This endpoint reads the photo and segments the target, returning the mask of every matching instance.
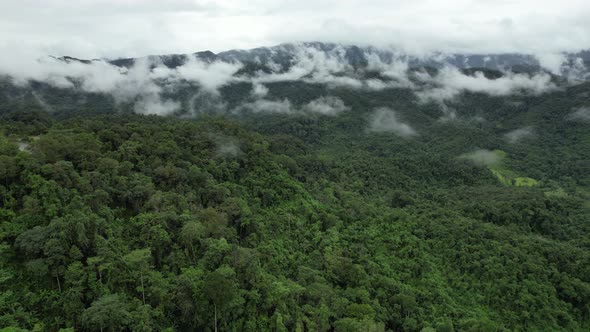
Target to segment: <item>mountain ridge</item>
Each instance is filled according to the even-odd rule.
[[[217,61],[228,62],[239,62],[245,64],[258,64],[265,65],[272,63],[287,65],[297,56],[297,52],[301,49],[305,49],[322,52],[330,56],[339,56],[354,68],[366,67],[368,63],[368,56],[376,56],[383,61],[403,60],[407,62],[410,68],[431,67],[439,69],[448,65],[461,69],[469,69],[478,68],[503,71],[530,72],[542,70],[541,61],[534,54],[508,52],[504,53],[452,53],[434,52],[428,55],[417,56],[392,49],[380,48],[372,46],[363,47],[334,43],[312,42],[304,42],[302,43],[285,43],[269,47],[260,47],[249,49],[233,49],[216,53],[208,50],[184,54],[149,55],[135,58],[97,59],[88,60],[67,56],[62,56],[58,58],[67,61],[78,61],[84,63],[89,63],[93,61],[104,61],[116,66],[129,68],[140,59],[147,59],[160,63],[169,68],[175,68],[181,66],[192,57],[208,63]],[[563,58],[562,65],[573,66],[581,64],[585,67],[590,66],[590,49],[572,53],[565,52],[560,54]]]

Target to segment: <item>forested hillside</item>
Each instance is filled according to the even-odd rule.
[[[495,97],[480,93],[464,93],[451,103],[417,103],[413,94],[403,89],[368,92],[293,82],[268,84],[273,100],[289,99],[295,111],[274,113],[249,111],[222,113],[205,110],[191,118],[135,115],[121,107],[113,108],[99,96],[86,95],[85,104],[77,106],[70,92],[46,93],[44,101],[65,107],[51,109],[7,86],[0,124],[0,325],[7,331],[121,331],[558,331],[590,330],[590,125],[588,121],[588,83],[540,95]],[[238,105],[253,87],[237,84],[222,89],[222,100]],[[328,100],[343,109],[337,114],[310,112],[310,101],[337,97],[343,104]]]

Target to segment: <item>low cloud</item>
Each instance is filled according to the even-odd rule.
[[[504,137],[508,142],[512,143],[516,143],[524,139],[533,135],[533,128],[531,127],[524,127],[509,132],[504,135]]]
[[[251,102],[244,103],[232,111],[236,113],[244,110],[259,113],[273,113],[284,114],[307,113],[312,113],[333,116],[345,111],[350,110],[350,107],[346,106],[343,101],[339,98],[331,96],[324,96],[313,100],[308,103],[298,107],[292,104],[290,100],[286,98],[281,100],[258,99]]]
[[[482,149],[474,151],[468,154],[463,155],[462,157],[469,160],[478,165],[483,166],[491,166],[496,164],[501,161],[501,156],[494,151]]]
[[[440,102],[452,99],[456,97],[463,92],[470,92],[483,93],[495,96],[504,96],[526,92],[536,94],[547,92],[556,89],[556,85],[551,82],[551,76],[544,73],[536,74],[531,76],[526,74],[515,74],[510,72],[504,73],[504,76],[498,78],[492,79],[485,77],[482,72],[477,72],[472,76],[464,74],[456,68],[447,66],[440,71],[436,76],[432,77],[428,75],[421,78],[427,86],[416,93],[420,100],[424,102],[431,101],[436,101]]]
[[[508,100],[504,102],[511,107],[520,107],[524,105],[525,103],[522,101],[518,101]]]
[[[240,107],[256,112],[289,113],[296,111],[333,115],[349,109],[341,100],[331,97],[323,97],[297,109],[287,99],[276,101],[268,98],[269,90],[267,85],[277,82],[297,81],[313,84],[321,84],[331,88],[343,88],[359,90],[377,90],[401,88],[413,89],[420,102],[438,102],[444,114],[441,120],[453,120],[456,116],[454,110],[447,106],[448,102],[465,92],[484,93],[493,96],[517,95],[522,93],[539,94],[557,89],[550,75],[542,72],[534,75],[504,72],[502,76],[494,79],[485,77],[480,71],[470,76],[449,65],[442,68],[433,76],[425,72],[411,71],[409,61],[414,58],[387,50],[368,48],[362,53],[346,53],[350,50],[342,46],[330,46],[327,50],[301,44],[288,44],[271,50],[272,55],[282,51],[286,56],[281,63],[265,63],[270,70],[257,72],[252,75],[238,75],[244,64],[238,62],[204,61],[193,56],[187,56],[185,63],[175,68],[168,68],[156,57],[138,58],[130,68],[118,67],[101,60],[92,61],[88,63],[71,60],[66,61],[50,57],[34,58],[24,55],[20,58],[12,54],[0,63],[0,73],[10,76],[15,84],[24,85],[31,81],[44,82],[58,88],[77,89],[87,92],[109,94],[119,103],[134,103],[134,108],[137,113],[167,115],[182,109],[179,101],[163,99],[163,95],[172,96],[177,87],[198,87],[198,92],[187,101],[192,114],[225,111],[227,107],[219,92],[220,87],[239,82],[252,83],[252,90],[248,99],[253,100]],[[563,72],[563,68],[568,68],[568,77],[577,77],[586,71],[578,60],[565,65],[561,54],[550,54],[540,58],[545,66]],[[366,62],[366,67],[350,65],[350,60],[361,54]],[[426,62],[445,59],[442,53],[420,59]]]
[[[584,59],[578,57],[574,58],[568,57],[565,53],[546,53],[536,54],[535,56],[538,61],[540,66],[555,75],[559,75],[566,78],[571,83],[575,83],[587,80],[590,78],[590,74],[584,63]]]
[[[399,120],[395,112],[388,108],[383,107],[375,110],[371,116],[369,124],[369,130],[372,132],[386,132],[393,133],[399,136],[405,137],[409,137],[417,135],[417,133],[412,127],[405,123]]]
[[[443,114],[439,119],[439,121],[443,122],[447,122],[456,120],[457,118],[457,113],[455,108],[449,106],[444,102],[440,101],[439,104],[441,110]]]
[[[384,77],[391,80],[390,82],[385,82],[376,79],[368,80],[366,83],[369,88],[378,90],[385,87],[408,88],[414,87],[414,83],[410,80],[408,75],[410,67],[407,58],[397,57],[393,56],[391,60],[385,61],[377,53],[366,52],[365,55],[367,59],[367,70],[377,72]]]
[[[388,60],[382,59],[378,54],[368,50],[362,54],[367,60],[367,67],[361,70],[353,68],[346,56],[346,49],[340,45],[328,50],[321,50],[314,47],[298,44],[294,44],[278,49],[292,52],[293,58],[285,72],[282,66],[271,62],[269,68],[273,71],[269,73],[259,72],[253,79],[253,83],[266,83],[296,81],[301,81],[312,84],[324,84],[332,88],[340,88],[379,90],[390,88],[412,87],[413,85],[408,76],[409,65],[407,59],[394,57]],[[367,71],[376,72],[386,80],[364,77]]]
[[[590,107],[580,107],[568,116],[568,119],[573,121],[577,121],[590,122]]]
[[[135,103],[134,108],[135,112],[142,114],[165,115],[169,115],[177,111],[181,108],[181,103],[171,100],[162,100],[159,96],[155,95],[148,95],[150,96],[145,96],[137,102]]]
[[[213,138],[215,142],[216,146],[215,156],[223,158],[234,158],[242,154],[239,144],[234,138],[222,136],[217,136]]]
[[[390,85],[383,81],[379,79],[369,79],[365,81],[366,87],[370,90],[378,91],[386,89],[391,87]]]
[[[37,102],[41,108],[45,111],[49,113],[53,112],[53,110],[52,106],[48,104],[42,96],[38,93],[34,91],[32,93],[33,98],[37,101]]]
[[[221,114],[227,111],[228,105],[222,98],[219,94],[215,93],[209,93],[206,91],[199,91],[189,99],[188,104],[190,115],[193,116],[205,114]]]
[[[562,67],[567,61],[565,54],[561,53],[539,53],[535,55],[535,56],[539,62],[540,66],[548,70],[552,73],[557,75],[561,73]]]
[[[205,90],[212,93],[218,93],[219,88],[236,80],[234,76],[237,71],[243,66],[239,63],[231,63],[218,61],[211,63],[207,63],[194,57],[190,57],[188,61],[180,67],[176,68],[173,77],[191,82],[196,82]]]
[[[342,112],[346,111],[350,109],[350,107],[346,106],[343,101],[339,98],[331,96],[321,97],[310,102],[303,107],[307,112],[317,113],[325,115],[336,115]]]
[[[252,79],[254,83],[266,83],[292,81],[301,81],[313,84],[325,84],[331,87],[345,87],[357,89],[365,86],[359,77],[355,77],[354,69],[345,58],[345,48],[338,46],[331,50],[326,51],[298,44],[295,45],[283,46],[286,51],[292,52],[293,58],[287,71],[275,71],[274,69],[272,73],[260,73]],[[282,68],[281,66],[274,67]]]
[[[233,142],[229,142],[229,143],[218,146],[217,151],[216,151],[218,156],[223,157],[234,157],[238,156],[241,152],[239,146]]]
[[[16,85],[25,86],[31,81],[43,82],[57,88],[70,89],[79,89],[85,92],[109,94],[118,102],[135,102],[134,108],[137,113],[165,115],[172,113],[180,108],[180,102],[169,100],[162,100],[161,95],[164,91],[184,82],[194,83],[210,94],[218,94],[219,88],[234,81],[234,74],[241,68],[241,64],[221,62],[206,63],[193,57],[189,57],[186,63],[174,69],[167,68],[159,61],[149,57],[137,59],[131,67],[127,68],[114,66],[102,60],[97,60],[86,63],[73,60],[64,60],[51,57],[45,57],[38,59],[23,59],[19,61],[5,62],[0,62],[0,72],[9,76]]]
[[[264,98],[268,94],[269,90],[266,86],[260,83],[253,83],[252,94],[255,97],[260,98]]]
[[[238,112],[243,109],[251,111],[255,113],[270,113],[289,114],[294,112],[295,110],[289,100],[285,98],[284,100],[278,101],[263,99],[257,100],[253,102],[242,104],[238,109],[234,110],[234,113]]]
[[[555,53],[566,50],[575,50],[590,44],[590,6],[586,0],[544,1],[522,0],[500,1],[473,1],[459,0],[437,1],[394,1],[373,0],[317,1],[293,1],[259,0],[252,2],[241,1],[149,0],[95,0],[79,1],[46,0],[42,1],[0,1],[0,40],[11,42],[30,41],[36,45],[80,56],[100,57],[105,55],[125,56],[168,52],[183,53],[193,52],[193,48],[219,50],[240,47],[251,47],[293,40],[333,41],[356,44],[395,45],[408,51],[425,52],[435,50],[478,53],[511,52]]]

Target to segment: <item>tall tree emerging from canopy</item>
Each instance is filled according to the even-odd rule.
[[[127,327],[130,322],[130,316],[128,304],[123,297],[117,294],[108,294],[110,295],[105,295],[94,301],[90,307],[84,311],[81,318],[82,324],[91,330],[110,331],[119,331]]]

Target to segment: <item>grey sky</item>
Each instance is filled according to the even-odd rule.
[[[400,47],[411,52],[421,52],[435,50],[463,52],[520,52],[546,54],[590,48],[590,1],[586,0],[365,0],[233,0],[204,1],[198,0],[84,0],[77,1],[56,0],[0,0],[0,51],[4,54],[38,54],[69,55],[85,58],[135,56],[150,54],[185,53],[208,49],[216,52],[234,48],[249,48],[293,41],[331,41],[355,44]]]

